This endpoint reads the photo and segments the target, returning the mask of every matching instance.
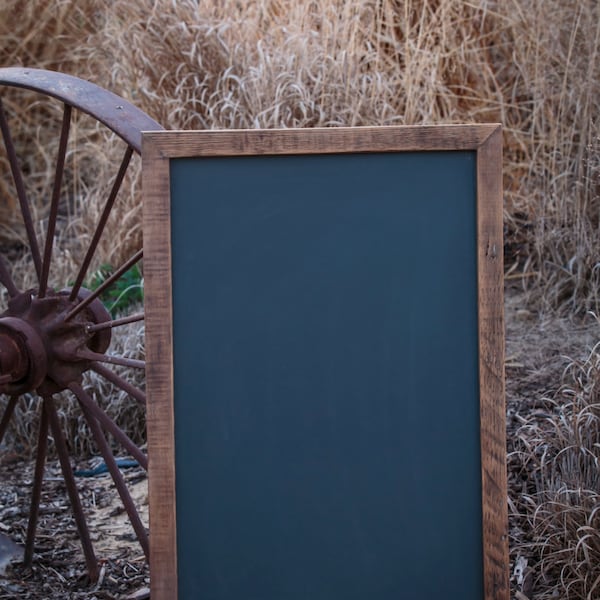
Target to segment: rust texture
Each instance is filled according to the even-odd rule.
[[[108,127],[124,140],[137,152],[141,153],[141,132],[159,130],[164,128],[138,108],[117,95],[90,82],[65,74],[39,69],[15,67],[0,68],[0,85],[18,87],[33,90],[58,99],[70,106],[90,115]]]

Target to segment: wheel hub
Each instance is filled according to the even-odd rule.
[[[110,315],[100,300],[95,299],[71,319],[65,321],[65,316],[91,292],[82,288],[75,300],[70,300],[70,289],[57,292],[49,290],[43,298],[38,298],[32,290],[24,292],[10,299],[7,309],[0,318],[0,393],[18,395],[36,390],[42,395],[54,394],[67,388],[71,383],[80,381],[83,373],[90,368],[91,361],[80,356],[80,351],[85,349],[102,354],[109,346],[111,337],[110,328],[90,332],[89,327],[110,320]]]

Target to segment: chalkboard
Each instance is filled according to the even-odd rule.
[[[143,164],[151,558],[152,600],[360,600],[508,599],[508,582],[503,365],[501,136],[498,125],[471,126],[352,128],[306,130],[158,132],[143,134]]]

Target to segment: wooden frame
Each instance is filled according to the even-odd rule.
[[[504,385],[504,358],[501,127],[495,124],[417,127],[345,128],[334,129],[161,132],[144,132],[142,149],[143,165],[146,331],[147,336],[148,442],[150,460],[151,590],[153,600],[177,599],[177,563],[175,501],[175,466],[173,388],[173,364],[170,203],[170,159],[184,157],[294,154],[472,150],[477,152],[477,253],[480,410],[484,593],[485,600],[509,600],[508,573],[507,502]]]

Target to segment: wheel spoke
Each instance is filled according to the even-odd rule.
[[[144,313],[139,313],[130,316],[108,321],[103,322],[87,327],[87,332],[94,332],[110,328],[114,328],[120,326],[144,320]]]
[[[15,285],[11,275],[6,266],[4,259],[0,255],[0,282],[6,289],[10,297],[14,297],[18,295],[19,291]]]
[[[128,145],[119,170],[93,237],[91,241],[70,295],[70,300],[75,300],[77,296],[101,237],[113,206],[121,186],[133,153],[133,149]]]
[[[52,251],[61,189],[64,170],[65,159],[70,128],[71,116],[71,107],[65,103],[64,108],[62,127],[57,159],[54,183],[46,237],[38,297],[43,298],[46,294],[50,264],[52,256]]]
[[[100,363],[95,362],[90,366],[94,371],[131,396],[141,404],[146,405],[146,395],[140,390],[115,373]]]
[[[9,400],[4,412],[4,413],[0,422],[0,444],[1,444],[7,428],[15,408],[18,400],[18,396],[12,396]]]
[[[86,349],[82,349],[77,352],[77,357],[89,360],[133,368],[144,369],[146,365],[144,360],[131,359],[124,357],[120,357],[97,353]]]
[[[103,427],[109,433],[131,454],[146,471],[148,467],[148,461],[147,457],[123,431],[108,416],[89,395],[79,383],[73,383],[68,387],[75,395],[81,405],[85,407]]]
[[[106,290],[112,286],[120,277],[142,258],[143,254],[143,250],[139,250],[136,254],[132,256],[129,260],[120,267],[97,288],[87,296],[78,304],[65,316],[64,320],[67,321],[75,316],[98,297]]]
[[[80,401],[80,405],[99,450],[110,473],[135,532],[141,546],[147,559],[149,558],[149,548],[148,535],[133,501],[117,464],[98,422],[94,416],[88,409],[87,406]]]
[[[81,542],[85,558],[89,576],[92,581],[96,581],[98,577],[98,565],[89,533],[83,510],[70,463],[66,442],[60,426],[57,412],[52,397],[45,398],[44,407],[48,414],[48,418],[55,444],[68,495],[70,500]]]
[[[28,239],[33,261],[38,279],[41,280],[41,272],[42,264],[40,252],[29,205],[22,176],[8,124],[2,102],[0,101],[0,127],[8,157],[15,186]]]
[[[38,435],[37,452],[32,492],[30,509],[23,562],[27,567],[31,566],[33,556],[35,535],[37,525],[43,478],[46,460],[47,450],[48,420],[48,413],[44,406],[42,406]]]

